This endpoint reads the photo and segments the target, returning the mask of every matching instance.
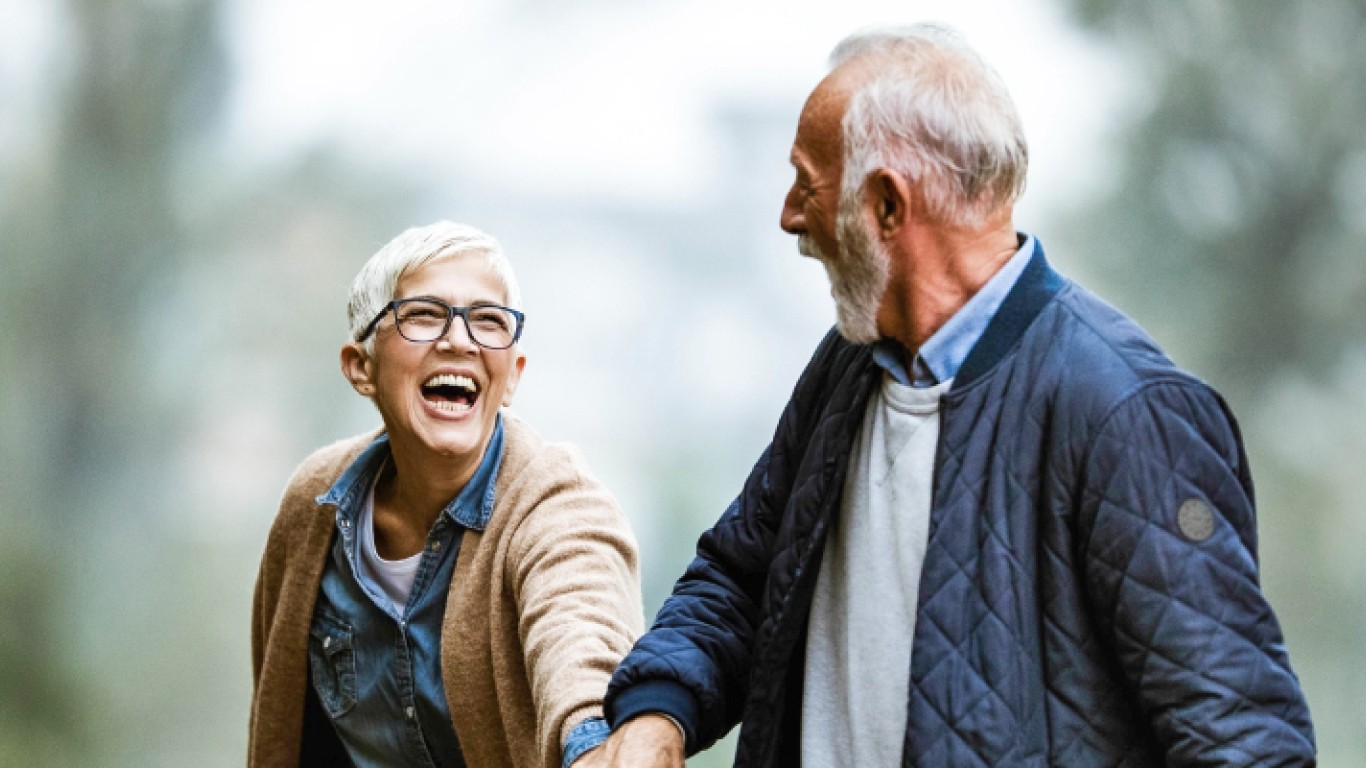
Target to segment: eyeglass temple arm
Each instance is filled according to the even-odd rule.
[[[370,336],[380,321],[386,313],[395,307],[397,301],[389,301],[377,314],[356,339],[356,342],[363,342]]]

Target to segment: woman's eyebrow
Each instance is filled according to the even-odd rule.
[[[450,298],[449,295],[445,296],[429,293],[424,293],[403,297],[398,297],[402,300],[416,299],[437,300],[452,306],[472,306],[495,305],[502,306],[502,301],[495,299],[473,298],[467,304],[463,304]]]

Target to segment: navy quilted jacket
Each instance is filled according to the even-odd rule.
[[[1048,266],[1040,247],[944,396],[929,541],[921,579],[911,667],[903,764],[907,766],[1060,766],[1313,765],[1315,750],[1308,710],[1288,660],[1277,622],[1259,587],[1252,485],[1237,425],[1219,395],[1175,366],[1134,323]],[[830,333],[800,379],[769,445],[726,514],[699,540],[697,557],[612,681],[605,706],[613,725],[644,711],[667,711],[685,726],[689,754],[702,750],[740,721],[737,766],[797,766],[805,627],[827,530],[838,511],[845,467],[870,396],[882,374],[867,349]]]

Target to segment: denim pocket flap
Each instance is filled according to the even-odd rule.
[[[352,628],[343,622],[320,612],[315,615],[310,631],[309,656],[314,688],[330,717],[337,718],[349,711],[356,703],[356,673]]]

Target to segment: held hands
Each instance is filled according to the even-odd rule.
[[[575,762],[572,768],[684,768],[684,738],[678,727],[666,717],[652,714],[643,714],[624,723],[600,746],[586,753]]]

